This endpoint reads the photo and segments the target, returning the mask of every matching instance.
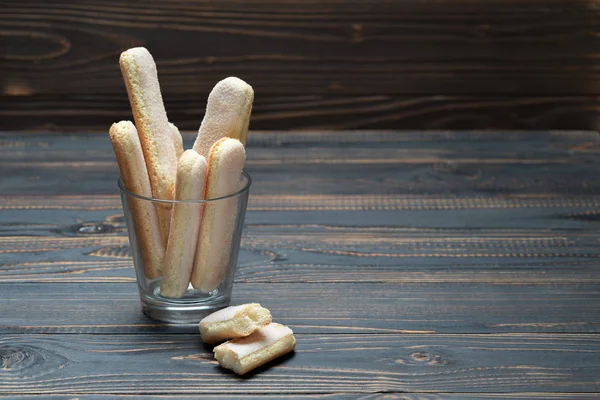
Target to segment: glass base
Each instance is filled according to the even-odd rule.
[[[201,319],[214,312],[230,305],[231,295],[231,289],[224,291],[218,289],[208,294],[204,294],[189,289],[182,298],[175,299],[162,297],[159,293],[159,284],[157,284],[153,291],[153,295],[148,295],[140,292],[143,313],[149,317],[158,321],[176,324],[198,324]]]

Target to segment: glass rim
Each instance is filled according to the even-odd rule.
[[[244,169],[240,175],[246,178],[246,182],[244,186],[238,190],[232,193],[222,196],[214,198],[198,200],[173,200],[159,199],[145,196],[134,193],[125,188],[121,176],[119,178],[117,183],[121,192],[126,194],[132,197],[152,202],[168,204],[179,204],[208,203],[216,201],[234,197],[240,195],[245,192],[249,191],[252,181],[250,176]]]

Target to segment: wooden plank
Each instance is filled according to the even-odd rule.
[[[272,252],[263,249],[251,250],[244,248],[240,253],[236,281],[240,283],[357,283],[361,282],[397,284],[422,282],[427,283],[470,284],[476,283],[495,284],[515,281],[522,285],[574,284],[584,277],[587,283],[600,283],[600,273],[596,267],[598,255],[557,255],[553,253],[535,258],[526,253],[479,255],[470,254],[446,255],[412,255],[402,256],[355,254],[353,259],[348,255],[327,258],[304,256],[303,262],[298,262],[297,256],[286,251]],[[95,256],[109,259],[89,258],[85,261],[74,261],[48,255],[43,262],[31,256],[13,262],[9,256],[0,269],[0,282],[39,283],[92,283],[136,282],[128,247],[111,247],[92,252]],[[279,261],[272,262],[277,256]]]
[[[131,117],[117,63],[118,53],[131,46],[149,46],[157,61],[165,100],[172,120],[181,128],[195,129],[200,122],[207,93],[217,81],[228,75],[239,75],[253,85],[258,96],[252,126],[262,129],[448,128],[494,129],[595,129],[600,81],[596,60],[600,39],[595,33],[599,18],[594,2],[587,0],[530,1],[526,2],[495,0],[482,3],[471,0],[368,2],[328,0],[316,4],[293,1],[232,1],[221,3],[185,0],[170,4],[155,0],[141,4],[113,1],[65,1],[49,4],[34,0],[0,2],[3,46],[0,50],[0,129],[106,130],[112,121]]]
[[[13,394],[6,396],[0,394],[0,399],[23,400],[27,400],[32,399],[36,400],[43,399],[64,399],[68,396],[81,400],[96,400],[119,399],[117,400],[132,399],[165,400],[198,400],[198,395],[175,395],[163,394],[159,396],[149,395],[125,394],[127,395],[100,394],[64,393],[59,395],[53,394],[29,395]],[[346,399],[351,397],[358,398],[365,400],[373,400],[379,398],[378,395],[369,395],[350,393],[346,393],[338,394],[290,394],[286,395],[276,394],[251,394],[245,393],[244,398],[254,399],[261,398],[272,399],[308,400],[323,399],[327,400]],[[240,395],[217,394],[209,393],[203,393],[201,398],[206,400],[221,399],[239,399]],[[574,399],[591,399],[591,397],[586,397],[581,394],[577,394]],[[426,396],[420,399],[428,400]],[[526,397],[529,398],[535,399],[535,397]],[[561,397],[552,397],[556,399]]]
[[[475,196],[502,194],[534,194],[548,196],[600,194],[600,182],[596,173],[600,152],[600,137],[593,132],[547,133],[532,134],[515,132],[509,135],[492,134],[487,142],[481,134],[439,132],[425,135],[419,140],[416,133],[407,135],[415,141],[394,138],[401,136],[395,132],[379,133],[370,141],[368,132],[332,134],[316,131],[304,137],[292,134],[253,132],[249,143],[247,169],[254,178],[251,194],[335,195],[426,194]],[[25,136],[4,135],[0,155],[0,172],[3,176],[2,195],[71,195],[76,194],[97,195],[116,194],[117,168],[107,135]]]
[[[578,163],[568,169],[564,163],[542,163],[527,165],[520,163],[478,163],[478,160],[454,161],[441,159],[422,163],[404,163],[391,166],[382,162],[369,165],[358,164],[308,164],[303,161],[297,162],[291,161],[270,162],[265,165],[258,165],[251,160],[247,161],[247,170],[253,179],[251,194],[266,195],[272,194],[339,195],[369,194],[409,195],[428,193],[432,195],[473,197],[478,194],[501,195],[533,195],[556,197],[567,193],[572,196],[585,195],[594,195],[600,192],[600,181],[594,174],[597,168],[596,162]],[[116,163],[112,160],[105,163],[58,162],[64,165],[40,162],[0,162],[0,173],[3,177],[3,196],[33,195],[42,196],[77,195],[82,194],[100,196],[118,194],[117,180],[119,175]],[[581,177],[574,181],[574,176]]]
[[[596,335],[549,335],[545,334],[479,335],[298,335],[297,351],[262,368],[244,379],[218,367],[211,354],[211,347],[202,345],[198,335],[152,335],[140,336],[120,335],[68,335],[6,335],[1,338],[5,373],[0,375],[0,392],[6,394],[62,394],[66,393],[113,394],[231,394],[323,394],[341,392],[369,393],[378,392],[446,392],[527,391],[592,392],[598,389],[600,337]]]
[[[523,400],[563,399],[596,400],[598,395],[592,393],[548,393],[462,393],[458,394],[440,393],[407,393],[395,394],[389,392],[385,393],[367,394],[345,392],[333,394],[267,394],[263,393],[258,395],[245,393],[243,398],[266,398],[289,399],[293,400],[336,399],[381,400],[441,400],[470,399],[477,400],[500,399]],[[198,396],[184,395],[162,395],[158,396],[129,394],[125,395],[97,394],[65,393],[58,395],[12,395],[4,396],[0,394],[0,399],[36,400],[43,399],[63,399],[67,396],[74,397],[81,400],[134,399],[163,400],[196,400]],[[220,399],[239,399],[240,395],[227,395],[203,394],[202,398],[207,400]]]
[[[593,195],[587,196],[583,195],[573,196],[555,194],[539,195],[490,195],[466,196],[418,195],[414,194],[396,195],[391,194],[339,195],[281,194],[263,195],[258,194],[250,196],[249,209],[254,212],[265,211],[378,211],[434,211],[472,209],[514,209],[525,208],[584,209],[598,207],[600,203],[600,196]],[[34,196],[0,196],[0,210],[14,213],[53,210],[58,213],[72,211],[103,212],[113,212],[122,211],[122,205],[118,195],[92,195]],[[115,213],[107,216],[111,224],[122,224],[122,217]],[[570,218],[577,219],[584,219],[583,212],[581,216],[574,214]]]
[[[252,112],[251,128],[264,130],[349,129],[519,129],[597,129],[596,115],[600,106],[600,99],[595,95],[568,95],[561,93],[544,95],[527,93],[518,96],[481,94],[475,95],[436,94],[432,95],[415,94],[403,95],[396,94],[340,95],[270,95],[258,90]],[[0,129],[28,132],[34,131],[55,132],[107,131],[112,122],[132,119],[129,103],[124,92],[117,95],[91,93],[87,94],[75,94],[11,96],[0,96]],[[164,93],[164,99],[170,119],[181,129],[197,130],[204,114],[206,94],[176,94]],[[497,82],[492,78],[481,82]]]
[[[317,132],[302,134],[256,133],[251,142],[253,175],[261,184],[251,200],[233,303],[258,301],[271,309],[277,321],[291,326],[299,335],[299,352],[242,381],[216,367],[207,348],[198,343],[197,326],[164,326],[141,315],[119,202],[107,183],[114,162],[105,136],[4,136],[0,143],[0,167],[19,175],[18,168],[47,172],[47,185],[78,186],[72,195],[34,196],[35,181],[14,194],[7,183],[0,202],[0,356],[0,392],[9,398],[17,393],[102,398],[124,394],[186,396],[220,391],[229,397],[290,394],[292,399],[318,396],[379,398],[378,392],[410,398],[571,398],[569,391],[588,399],[598,386],[600,271],[597,267],[597,190],[598,136],[590,132],[485,134],[436,132],[427,135],[362,132],[326,136]],[[276,169],[289,170],[298,180],[288,185]],[[79,168],[90,174],[88,182],[79,186]],[[370,178],[368,186],[359,179],[359,171]],[[305,179],[319,171],[323,181]],[[504,392],[534,391],[505,396]],[[430,391],[454,392],[438,396]]]
[[[362,283],[235,283],[232,304],[258,302],[270,309],[276,320],[290,326],[297,332],[337,334],[346,333],[487,333],[512,332],[600,332],[600,326],[600,284],[593,278],[588,282],[584,273],[579,280],[564,283],[550,278],[546,283],[534,284],[527,282],[474,282],[422,281],[415,280],[398,284]],[[0,284],[3,300],[0,304],[0,333],[106,333],[197,332],[197,325],[167,326],[142,316],[135,283],[60,283],[32,284],[11,282]]]
[[[580,157],[593,157],[599,154],[600,135],[593,131],[513,131],[509,132],[453,131],[390,131],[372,130],[340,131],[315,130],[296,132],[252,130],[249,136],[247,146],[252,160],[278,160],[277,152],[285,152],[288,156],[291,150],[302,148],[307,150],[307,159],[311,160],[342,147],[344,151],[353,151],[353,158],[386,160],[395,152],[415,162],[420,159],[426,160],[425,153],[442,161],[447,158],[459,160],[464,158],[476,160],[484,164],[491,155],[495,159],[508,161],[549,158],[549,162],[561,160],[576,160]],[[41,159],[32,161],[112,161],[114,157],[107,133],[103,132],[84,132],[56,135],[49,133],[0,133],[0,150],[4,161],[24,161],[23,154],[31,154]],[[183,131],[185,146],[190,148],[197,134],[193,131]],[[388,152],[384,156],[372,149],[377,149]],[[418,154],[403,153],[409,150]]]
[[[306,151],[306,161],[319,160],[325,156],[340,155],[340,146],[344,152],[351,152],[352,158],[345,163],[351,163],[358,158],[364,165],[367,161],[384,163],[394,156],[403,156],[394,163],[408,162],[413,163],[450,160],[459,161],[463,159],[474,160],[483,164],[505,162],[532,164],[546,158],[548,163],[586,160],[600,154],[600,136],[594,131],[516,131],[507,132],[455,131],[389,131],[367,130],[345,131],[314,130],[298,132],[252,130],[249,135],[247,146],[250,159],[255,162],[288,158],[293,150],[302,149]],[[106,162],[115,160],[107,133],[103,132],[84,132],[56,135],[49,133],[0,133],[0,150],[3,162],[21,162],[24,166],[28,160],[32,165],[36,162],[78,161],[82,163],[89,162]],[[197,134],[193,131],[183,131],[185,147],[191,147]],[[24,154],[36,156],[34,160],[23,159]],[[292,163],[298,163],[299,156],[291,158]]]
[[[475,235],[472,228],[436,229],[412,228],[305,225],[249,225],[243,238],[238,263],[237,281],[246,283],[337,282],[406,283],[413,282],[454,283],[484,283],[488,284],[518,282],[522,284],[538,285],[576,283],[585,275],[587,283],[598,283],[599,271],[596,267],[600,255],[597,244],[599,237],[593,224],[588,231],[536,229],[481,229]],[[51,230],[30,228],[36,236],[18,235],[20,229],[30,225],[23,223],[12,228],[13,236],[0,236],[0,282],[46,283],[75,282],[135,282],[128,240],[123,222],[114,225],[107,223],[90,223],[64,227],[57,225]],[[545,274],[531,274],[537,271]]]
[[[60,399],[71,398],[75,398],[79,400],[105,400],[109,399],[120,400],[132,399],[163,400],[197,400],[199,395],[186,395],[179,394],[175,395],[163,394],[159,396],[153,395],[121,394],[117,395],[113,394],[94,394],[70,393],[64,393],[59,395],[53,394],[29,395],[13,394],[5,396],[0,394],[0,399],[21,400]],[[244,399],[279,399],[302,400],[332,400],[353,398],[365,400],[385,399],[384,395],[375,395],[352,393],[344,392],[346,393],[326,394],[257,394],[243,393]],[[240,399],[240,394],[224,394],[202,393],[202,399],[211,400],[218,399],[223,400]],[[575,397],[568,397],[578,399],[592,399],[581,394],[576,394]],[[417,398],[423,400],[428,400],[427,394],[426,396]],[[446,398],[435,395],[435,399]],[[528,399],[534,399],[537,397],[522,397]],[[410,395],[404,398],[409,400],[412,398]],[[386,396],[394,396],[392,393]]]
[[[48,5],[34,0],[24,1],[4,0],[2,4],[4,37],[2,74],[4,93],[17,95],[59,93],[124,93],[116,61],[119,52],[131,46],[144,45],[151,49],[157,61],[164,93],[207,93],[217,80],[227,75],[239,75],[255,86],[257,93],[286,95],[295,94],[498,94],[503,93],[598,94],[599,80],[594,56],[600,46],[600,39],[593,33],[599,18],[590,0],[516,3],[498,0],[486,2],[485,6],[473,1],[437,1],[435,5],[417,0],[402,2],[344,2],[332,0],[308,4],[295,1],[232,1],[217,5],[208,1],[179,1],[175,5],[153,0],[142,6],[135,3],[66,1]]]
[[[551,197],[522,196],[444,198],[440,196],[427,197],[411,196],[308,196],[304,197],[251,195],[249,210],[246,216],[245,242],[255,236],[263,236],[262,243],[271,239],[276,246],[254,246],[249,240],[245,248],[250,251],[269,249],[276,252],[277,247],[294,239],[294,233],[318,236],[332,243],[343,237],[372,239],[375,253],[382,249],[374,240],[379,233],[384,237],[404,239],[447,236],[454,238],[454,250],[463,254],[483,254],[476,248],[464,248],[466,241],[475,234],[490,241],[510,235],[527,240],[563,240],[562,244],[555,247],[553,254],[558,257],[579,256],[586,258],[595,253],[594,237],[598,218],[597,207],[600,202],[595,196]],[[57,256],[67,249],[72,261],[94,261],[88,257],[89,253],[101,251],[100,255],[111,256],[103,250],[126,246],[126,230],[119,198],[97,196],[36,197],[0,197],[0,233],[3,237],[2,251],[6,254],[28,253],[28,258],[44,251],[51,251]],[[508,246],[511,242],[504,241],[495,256],[527,253],[532,258],[536,252]],[[52,248],[46,246],[39,236],[44,236],[51,240]],[[541,257],[548,257],[550,252],[544,251]],[[539,246],[530,249],[542,250]],[[36,248],[35,240],[40,240]],[[301,242],[311,246],[310,242]]]

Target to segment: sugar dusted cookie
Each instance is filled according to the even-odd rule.
[[[224,343],[214,348],[215,357],[222,367],[232,370],[238,374],[242,375],[274,359],[294,350],[296,342],[292,329],[276,323],[272,323],[254,332],[249,336],[232,340]]]
[[[235,306],[231,306],[215,312],[204,318],[200,323],[200,333],[204,342],[210,344],[216,344],[230,339],[248,336],[257,330],[270,323],[272,319],[270,311],[256,303]]]

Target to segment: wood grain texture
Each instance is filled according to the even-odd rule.
[[[293,1],[230,1],[217,4],[209,1],[145,2],[70,0],[50,4],[34,0],[3,0],[0,35],[3,45],[0,49],[0,129],[106,129],[114,120],[130,114],[117,62],[119,52],[133,46],[147,45],[156,58],[170,118],[181,128],[194,129],[200,124],[205,98],[216,81],[233,74],[247,80],[256,90],[257,103],[253,127],[263,129],[334,128],[570,128],[595,129],[600,87],[597,58],[600,41],[597,30],[600,14],[593,0],[516,2],[495,0],[481,4],[471,0],[367,2],[329,0],[318,3]]]
[[[319,393],[353,392],[357,393],[442,391],[451,392],[487,392],[487,382],[494,382],[495,389],[506,391],[533,391],[592,392],[596,390],[600,371],[600,338],[596,335],[516,335],[333,335],[298,335],[297,351],[242,379],[221,369],[213,358],[210,347],[202,345],[197,335],[88,336],[49,337],[45,335],[4,335],[0,341],[0,347],[7,372],[0,375],[0,393],[87,393],[184,394],[189,393],[270,394]]]
[[[481,94],[477,95],[438,94],[432,95],[380,94],[374,93],[367,95],[270,95],[257,92],[252,112],[251,129],[269,130],[350,129],[476,129],[579,129],[598,130],[598,111],[600,107],[600,97],[593,95],[537,95],[529,93],[517,96]],[[6,96],[0,96],[0,129],[27,132],[31,131],[54,132],[106,131],[113,122],[121,120],[132,120],[132,115],[125,92],[118,95],[105,94]],[[193,95],[189,94],[172,95],[164,92],[164,101],[170,118],[180,129],[197,130],[204,115],[206,94]]]
[[[426,281],[428,273],[422,273],[424,281],[416,279],[403,283],[313,283],[309,282],[247,283],[235,283],[232,304],[258,302],[270,309],[276,321],[288,325],[297,332],[334,334],[347,333],[480,333],[511,332],[551,332],[592,333],[600,331],[600,284],[593,277],[586,282],[591,267],[578,273],[579,281],[563,282],[552,273],[545,283],[533,283],[516,281],[484,282],[446,281]],[[0,334],[38,333],[127,333],[146,334],[154,332],[197,332],[197,325],[167,326],[143,317],[135,283],[66,282],[62,283],[31,284],[11,282],[0,284],[4,300],[0,304]],[[498,274],[505,273],[505,280],[511,273],[499,268]],[[532,270],[529,274],[542,274],[544,270]]]
[[[351,2],[329,1],[314,3],[264,1],[253,3],[230,1],[217,6],[207,1],[166,3],[154,0],[145,4],[93,1],[46,4],[31,0],[23,2],[3,0],[4,48],[2,55],[5,84],[17,81],[34,93],[117,93],[123,88],[115,57],[124,49],[137,45],[148,46],[156,58],[164,91],[168,93],[207,93],[220,77],[236,74],[249,81],[259,93],[272,94],[309,93],[392,94],[405,93],[522,93],[527,92],[598,93],[596,65],[591,57],[600,45],[600,39],[594,35],[599,16],[593,2],[585,1],[543,3],[538,1],[520,7],[516,2],[490,1],[483,7],[472,1],[444,1],[433,6],[419,1],[399,2]],[[553,89],[543,85],[550,81],[554,83]]]
[[[383,393],[365,394],[344,392],[346,393],[326,394],[251,394],[245,393],[243,398],[256,399],[254,398],[304,400],[331,400],[343,399],[366,400],[454,400],[459,399],[482,400],[496,399],[529,400],[562,399],[593,400],[598,399],[595,393],[559,393],[555,392],[535,393],[461,393],[457,394],[447,393],[395,393],[389,392]],[[158,396],[129,394],[125,395],[97,394],[66,393],[58,395],[47,394],[39,395],[19,395],[17,399],[24,400],[55,399],[74,398],[82,400],[117,400],[129,399],[170,400],[196,400],[198,396],[182,395],[162,395]],[[217,399],[239,399],[240,395],[227,395],[203,394],[201,398],[210,400]],[[0,395],[0,399],[13,399],[14,395]]]
[[[332,400],[343,399],[366,400],[454,400],[459,399],[482,400],[497,399],[528,400],[563,399],[592,400],[598,399],[595,393],[558,393],[554,392],[536,393],[461,393],[457,394],[447,393],[394,393],[390,392],[369,394],[352,393],[346,392],[345,393],[327,394],[251,394],[245,393],[243,398],[256,399],[254,398],[302,400]],[[101,400],[147,399],[152,400],[196,400],[198,396],[184,395],[162,395],[158,396],[129,394],[125,395],[68,393],[57,395],[48,394],[38,395],[19,395],[18,400],[60,399]],[[217,399],[239,399],[240,395],[227,395],[203,394],[201,398],[210,400]],[[0,399],[13,399],[14,395],[0,395]]]
[[[256,292],[288,323],[304,332],[394,332],[398,330],[434,332],[597,332],[600,314],[594,305],[599,299],[597,212],[600,186],[597,174],[599,137],[591,132],[514,132],[510,133],[442,132],[395,134],[391,132],[295,133],[255,132],[250,136],[248,168],[254,179],[237,274],[236,301],[257,301]],[[7,171],[0,203],[0,283],[10,301],[4,302],[3,332],[119,332],[146,333],[160,328],[140,315],[123,217],[115,186],[117,170],[105,135],[17,136],[5,135],[0,143],[1,167]],[[288,315],[299,298],[317,312]],[[42,292],[48,298],[46,307],[35,301]],[[83,194],[47,196],[59,190]],[[378,295],[364,299],[360,288]],[[53,305],[63,304],[58,316]],[[39,177],[28,184],[34,170]],[[73,302],[85,294],[84,304]],[[109,315],[99,312],[107,308],[114,310]],[[63,292],[66,284],[73,293]],[[31,318],[24,324],[23,313]],[[187,133],[186,144],[194,138]]]
[[[597,246],[599,236],[595,231],[574,233],[568,230],[550,232],[546,229],[479,230],[474,238],[472,229],[431,229],[423,228],[403,229],[367,227],[338,227],[318,225],[258,226],[249,225],[243,238],[238,263],[237,281],[248,283],[287,283],[300,282],[315,283],[336,282],[357,283],[361,282],[398,284],[423,282],[434,283],[504,283],[544,285],[559,281],[565,284],[579,282],[578,274],[586,274],[588,283],[598,283],[598,271],[594,268],[600,255]],[[42,238],[38,236],[0,236],[0,253],[3,259],[0,269],[0,282],[42,283],[89,282],[135,282],[130,253],[124,225],[117,228],[121,235],[81,232],[90,227],[107,232],[110,225],[90,223],[51,231],[39,230],[32,232],[38,235],[50,233],[54,237]],[[537,270],[545,270],[543,275],[530,274]],[[13,229],[24,229],[22,224]]]
[[[559,198],[565,195],[595,195],[600,192],[600,182],[596,177],[598,158],[600,154],[600,136],[592,132],[535,133],[515,132],[488,133],[472,132],[457,133],[442,131],[424,135],[417,132],[408,132],[403,140],[394,132],[337,132],[312,131],[305,134],[277,132],[252,132],[249,137],[247,169],[254,179],[252,195],[373,195],[437,195],[455,197],[459,196],[534,195]],[[3,177],[1,195],[115,195],[118,172],[108,135],[82,135],[34,136],[2,136],[0,171]],[[186,135],[186,147],[190,146],[192,135]],[[575,174],[580,180],[571,179]]]
[[[276,321],[290,326],[298,335],[298,350],[243,379],[218,368],[210,353],[212,349],[201,344],[196,325],[168,326],[142,316],[132,267],[123,216],[115,184],[118,173],[106,134],[50,135],[0,134],[0,398],[194,398],[210,394],[213,398],[422,399],[495,399],[596,398],[600,383],[600,321],[599,218],[600,196],[600,137],[595,132],[389,132],[376,131],[308,132],[252,132],[248,148],[248,170],[254,179],[232,303],[257,302],[270,309]],[[194,133],[184,135],[188,147]]]

